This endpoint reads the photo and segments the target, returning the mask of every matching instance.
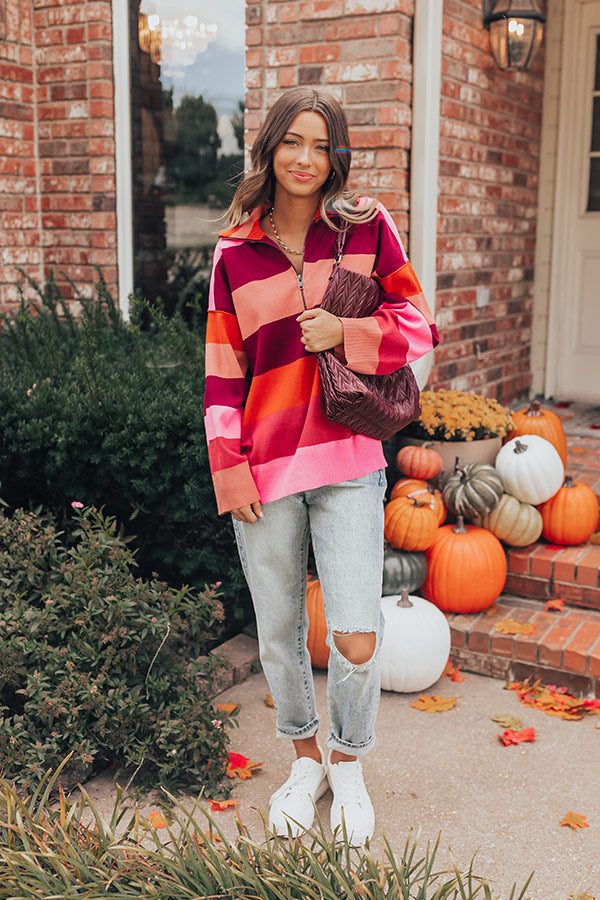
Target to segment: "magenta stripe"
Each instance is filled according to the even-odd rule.
[[[259,375],[272,369],[282,367],[308,354],[301,342],[302,333],[300,326],[296,321],[297,313],[290,316],[262,326],[245,340],[245,349],[254,375]]]

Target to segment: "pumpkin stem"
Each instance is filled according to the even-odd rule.
[[[464,523],[464,519],[463,515],[458,515],[457,524],[452,528],[453,533],[458,534],[467,534],[468,530]]]
[[[543,417],[543,412],[541,409],[541,402],[537,399],[533,399],[530,404],[529,409],[524,413],[528,417]]]
[[[409,597],[409,592],[407,588],[402,588],[401,595],[396,604],[397,607],[404,608],[411,608],[415,605],[411,601]]]
[[[524,444],[517,439],[514,446],[513,451],[514,453],[519,454],[524,452],[528,450],[528,445]]]
[[[576,484],[571,475],[566,475],[564,480],[563,487],[570,488],[576,487]]]

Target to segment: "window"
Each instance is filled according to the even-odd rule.
[[[204,302],[213,249],[224,222],[223,217],[243,168],[244,0],[228,0],[220,5],[210,0],[131,0],[130,15],[131,102],[134,283],[136,290],[151,301],[160,297],[168,311]]]
[[[593,212],[600,211],[600,35],[596,36],[596,44],[595,71],[592,98],[592,130],[589,163],[589,182],[587,212]]]

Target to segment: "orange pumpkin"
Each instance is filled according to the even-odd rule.
[[[428,563],[428,575],[421,589],[424,596],[444,611],[460,613],[474,613],[491,606],[502,592],[506,579],[507,565],[505,552],[500,542],[491,532],[477,526],[465,525],[460,515],[456,525],[446,525],[439,528],[432,544],[426,551]]]
[[[407,445],[400,450],[396,457],[396,464],[399,471],[405,475],[413,478],[429,480],[433,478],[441,472],[443,464],[440,454],[424,445],[420,446],[411,445]]]
[[[307,578],[306,601],[306,607],[309,620],[309,626],[307,638],[307,644],[312,664],[315,668],[326,669],[328,665],[330,650],[326,643],[327,631],[323,597],[320,582],[314,573],[309,573]]]
[[[503,444],[515,437],[527,434],[535,434],[544,438],[554,445],[565,467],[567,462],[567,447],[565,433],[560,419],[554,412],[541,408],[540,400],[532,400],[529,407],[511,413],[515,428],[505,437]]]
[[[432,542],[438,529],[437,515],[428,502],[406,497],[400,497],[391,501],[386,505],[384,513],[384,531],[385,539],[395,548],[409,551],[426,549]]]
[[[563,485],[556,494],[540,506],[543,525],[542,534],[549,542],[564,545],[576,545],[586,542],[597,527],[599,515],[598,500],[593,490],[584,483],[575,481],[567,474]]]
[[[444,523],[447,513],[441,491],[424,481],[419,479],[405,478],[399,480],[393,487],[391,492],[390,499],[393,500],[403,496],[427,501],[436,513],[439,526]]]

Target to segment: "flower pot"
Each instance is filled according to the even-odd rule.
[[[475,462],[493,464],[502,445],[501,437],[492,437],[480,440],[468,441],[442,441],[413,438],[397,435],[397,442],[396,451],[407,445],[426,446],[437,451],[442,458],[443,466],[441,479],[442,485],[453,471],[457,457],[462,465]]]

